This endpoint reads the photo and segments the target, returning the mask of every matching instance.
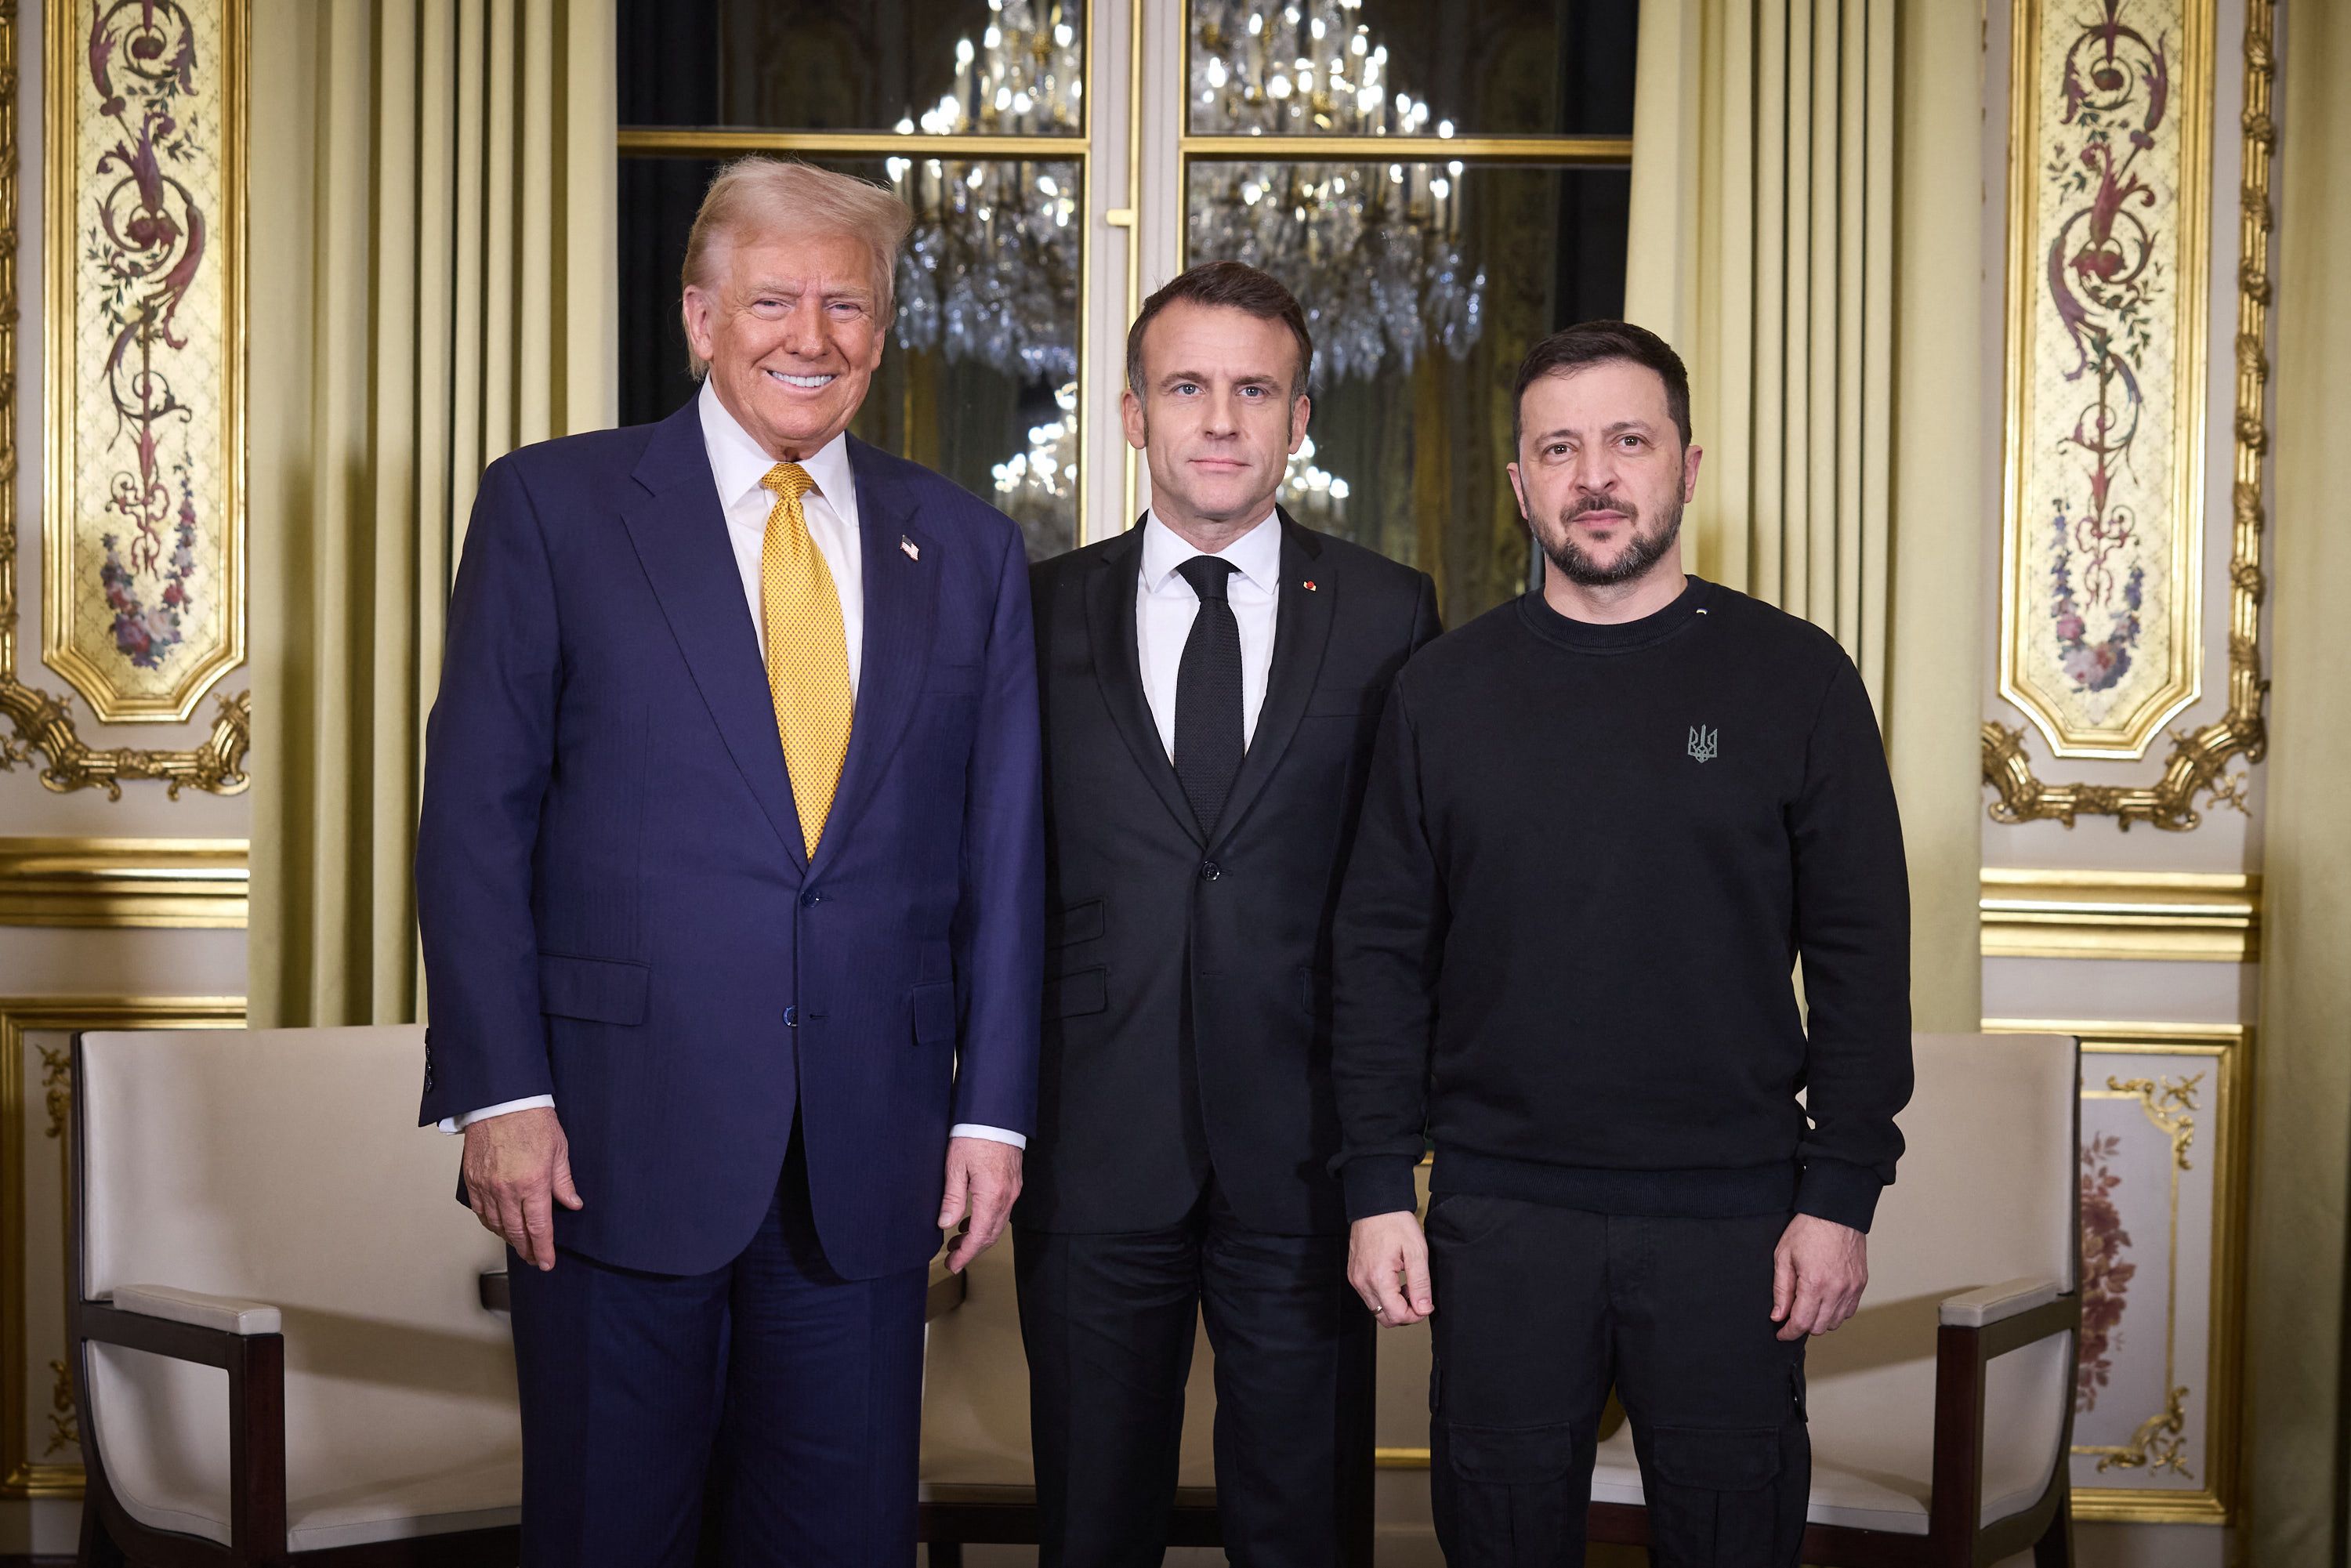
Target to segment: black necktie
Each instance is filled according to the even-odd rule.
[[[1228,599],[1228,577],[1237,570],[1230,562],[1203,553],[1190,558],[1176,569],[1194,590],[1200,602],[1179,662],[1173,761],[1179,781],[1204,834],[1213,831],[1246,752],[1242,709],[1242,659],[1238,622]]]

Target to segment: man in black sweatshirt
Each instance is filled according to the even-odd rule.
[[[1853,1314],[1866,1280],[1865,1232],[1902,1147],[1893,1119],[1910,1092],[1907,880],[1896,800],[1866,691],[1836,642],[1807,622],[1683,571],[1677,528],[1698,480],[1685,368],[1668,345],[1637,326],[1597,321],[1539,343],[1520,371],[1514,489],[1549,562],[1544,586],[1416,653],[1392,688],[1334,930],[1334,1081],[1342,1117],[1352,1285],[1384,1324],[1433,1320],[1432,1483],[1439,1542],[1456,1563],[1580,1564],[1597,1423],[1613,1382],[1631,1417],[1660,1564],[1796,1564],[1810,1485],[1802,1348]],[[1415,1219],[1414,1165],[1435,1146],[1426,1238]]]

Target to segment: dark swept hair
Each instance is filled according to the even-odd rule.
[[[1144,395],[1143,338],[1149,324],[1166,306],[1181,301],[1209,307],[1238,309],[1259,319],[1279,320],[1288,327],[1298,346],[1298,361],[1290,392],[1293,399],[1304,395],[1314,350],[1301,305],[1289,288],[1270,274],[1238,261],[1218,260],[1194,266],[1169,281],[1145,301],[1129,330],[1126,345],[1127,387],[1139,398]]]
[[[1522,399],[1529,386],[1547,376],[1570,372],[1597,363],[1621,361],[1655,371],[1664,382],[1667,411],[1686,451],[1690,443],[1689,386],[1686,366],[1672,347],[1649,329],[1620,320],[1592,320],[1566,328],[1541,340],[1527,354],[1519,370],[1513,390],[1513,453],[1522,436]]]

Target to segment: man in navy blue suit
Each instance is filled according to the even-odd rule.
[[[865,1564],[912,1561],[925,1274],[946,1229],[957,1270],[995,1240],[1016,1195],[1035,1102],[1042,883],[1037,702],[1025,552],[1014,524],[946,481],[845,435],[883,354],[906,209],[876,186],[803,166],[751,158],[714,182],[689,240],[682,308],[702,392],[662,423],[543,443],[502,458],[485,474],[449,611],[444,674],[430,727],[416,874],[431,1005],[422,1120],[465,1134],[463,1196],[508,1246],[525,1449],[523,1551],[527,1564]]]

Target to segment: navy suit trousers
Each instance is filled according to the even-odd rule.
[[[527,1568],[681,1568],[695,1563],[858,1568],[914,1559],[926,1268],[845,1282],[826,1264],[810,1218],[805,1162],[797,1128],[773,1203],[747,1248],[728,1265],[701,1275],[664,1275],[615,1268],[567,1250],[546,1273],[508,1256],[524,1441],[523,1562]]]

